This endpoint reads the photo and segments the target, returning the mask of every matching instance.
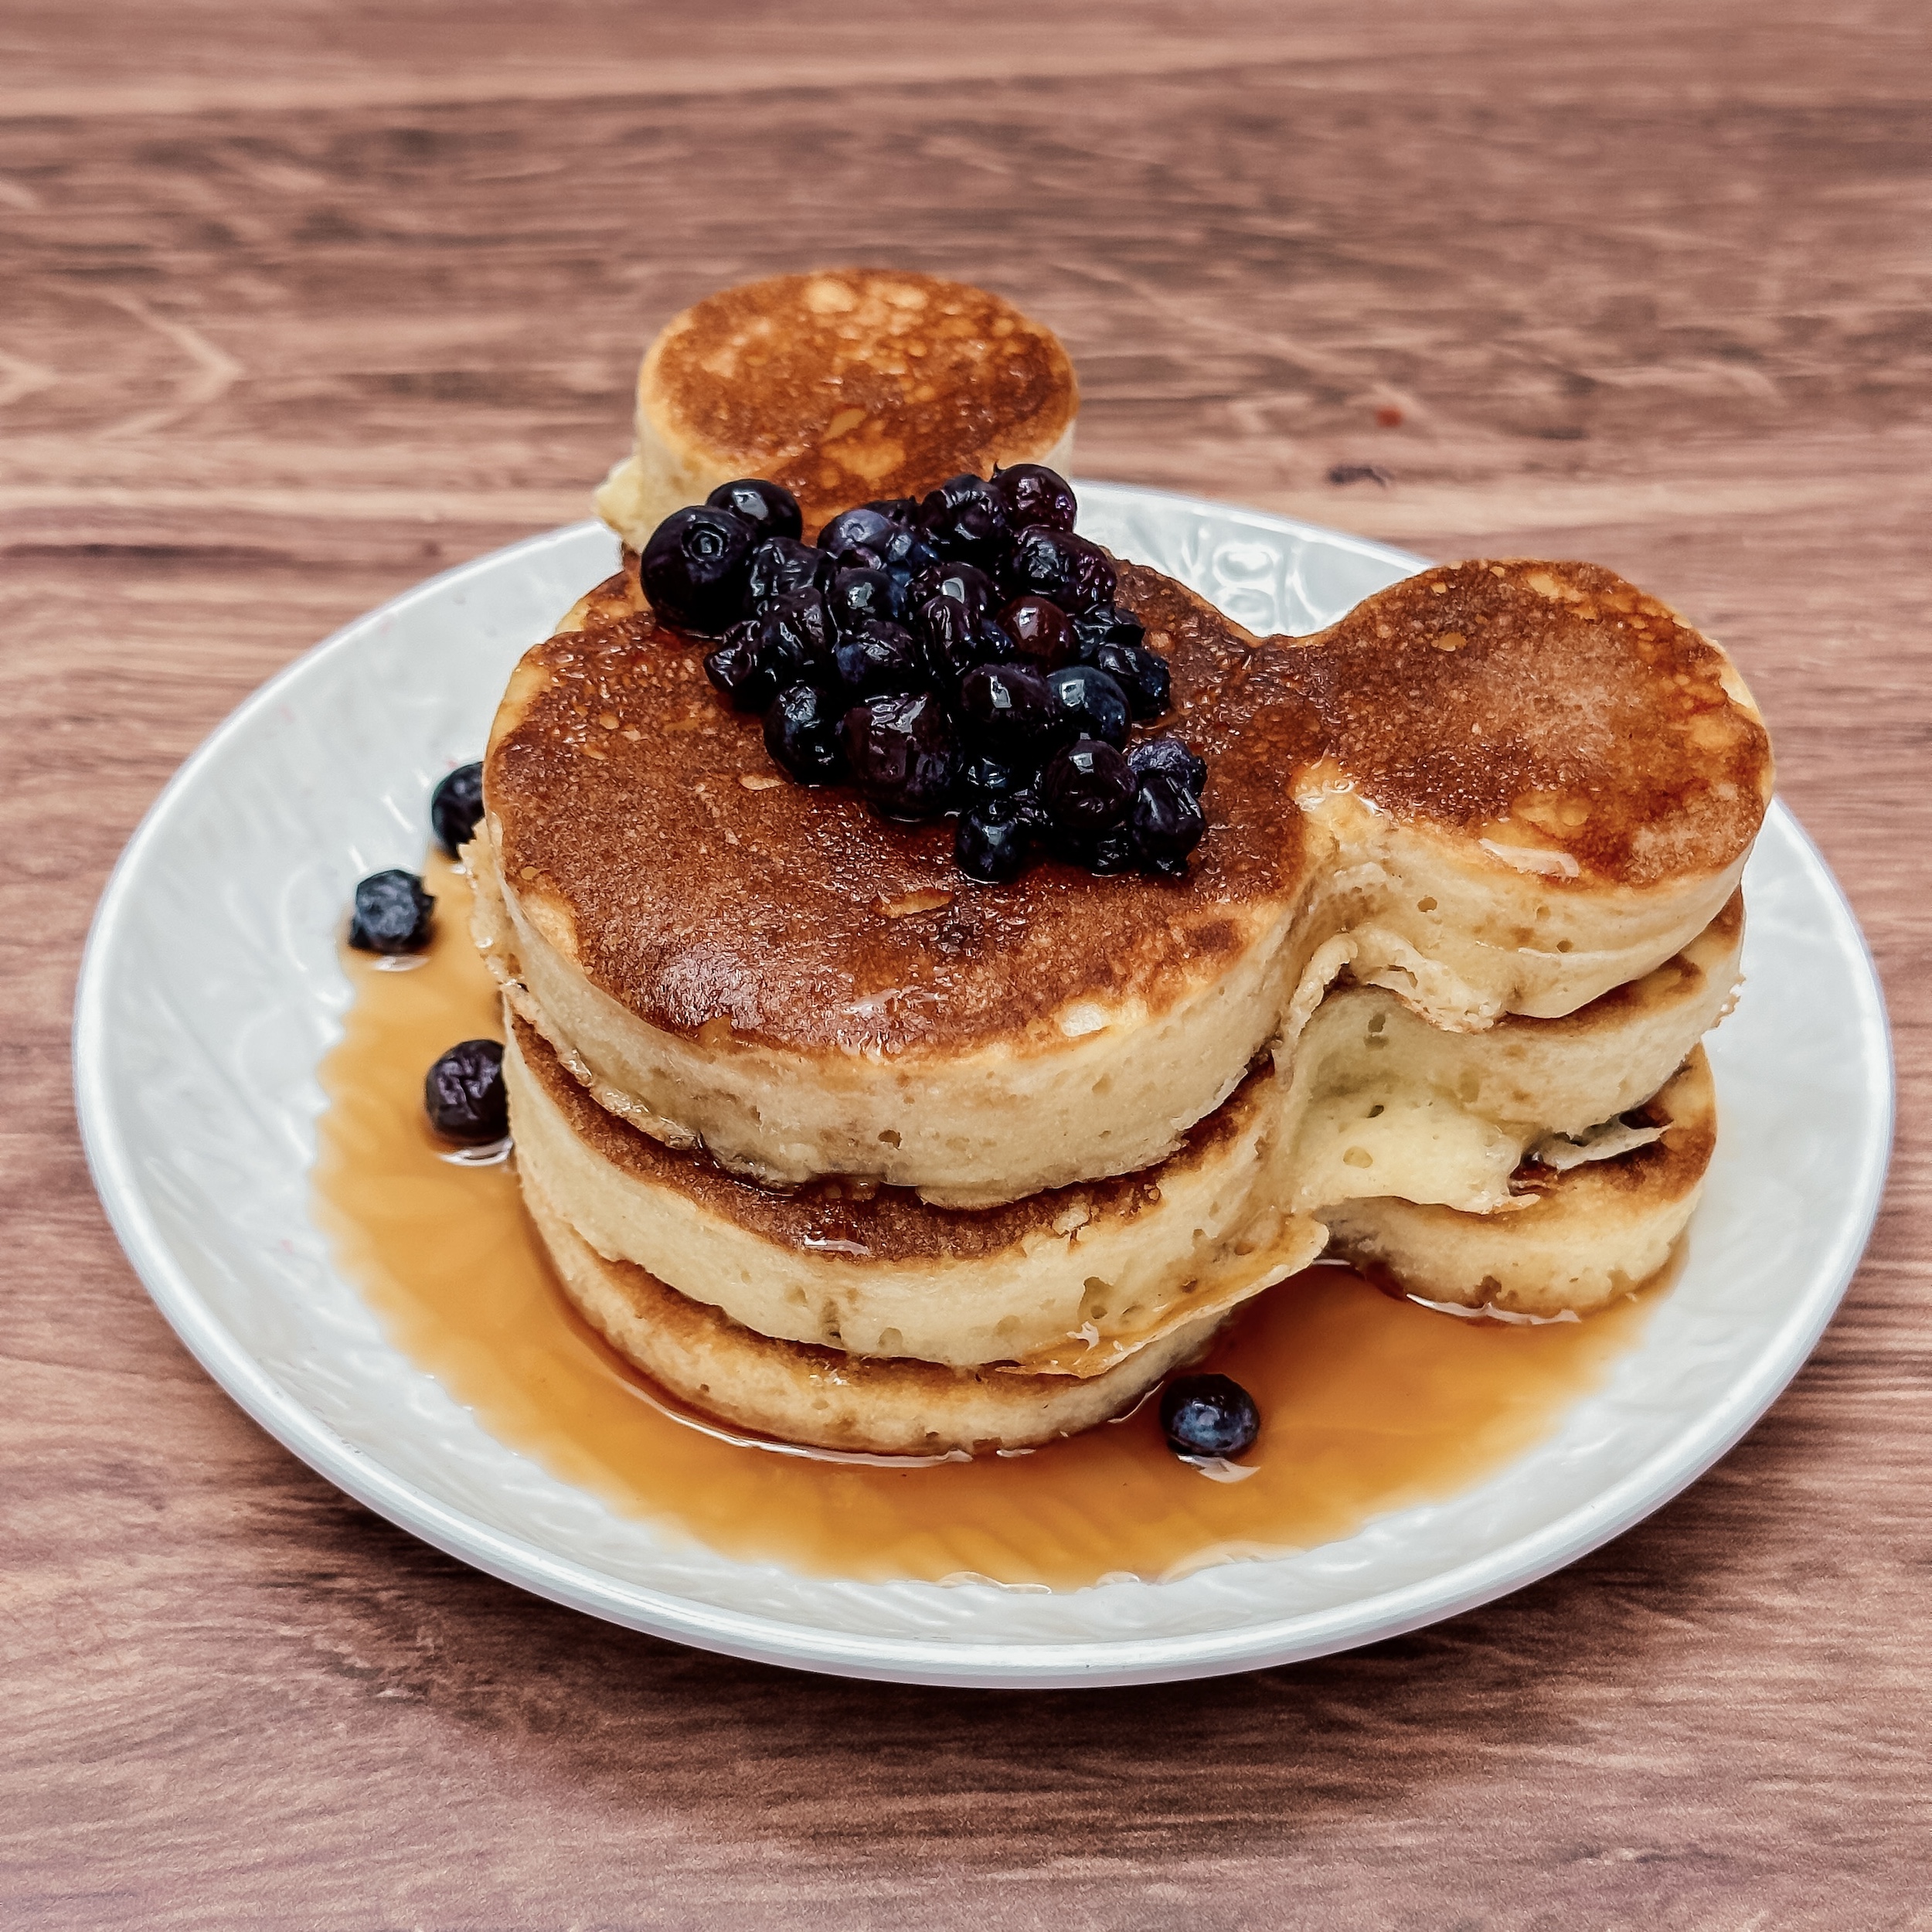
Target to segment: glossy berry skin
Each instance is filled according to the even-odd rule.
[[[400,869],[383,871],[362,879],[355,887],[348,936],[349,945],[359,951],[393,956],[423,951],[430,943],[435,900],[423,889],[420,877]]]
[[[1138,851],[1151,861],[1168,869],[1185,859],[1206,834],[1206,825],[1202,809],[1192,791],[1181,777],[1156,771],[1141,776],[1128,818]]]
[[[1026,868],[1034,835],[1030,815],[1010,798],[995,797],[976,802],[961,812],[956,828],[954,853],[956,866],[969,877],[986,883],[1004,883],[1018,876]]]
[[[930,675],[936,683],[951,690],[979,659],[979,639],[975,622],[965,606],[947,597],[934,596],[917,608],[911,627],[921,644]]]
[[[1124,755],[1114,747],[1092,739],[1079,739],[1055,754],[1042,774],[1039,797],[1053,827],[1074,838],[1088,839],[1123,823],[1136,793],[1135,780]]]
[[[1000,630],[1013,640],[1012,656],[1048,672],[1072,662],[1076,645],[1070,623],[1060,607],[1042,596],[1025,596],[1011,600],[1001,610],[995,621]]]
[[[469,840],[483,816],[482,767],[480,762],[459,766],[440,781],[432,794],[430,811],[431,826],[439,846],[449,858],[457,858],[460,847]]]
[[[919,608],[933,597],[943,597],[964,606],[975,621],[986,615],[995,602],[995,587],[991,577],[978,566],[959,560],[948,560],[931,566],[914,576],[909,590],[913,607]]]
[[[875,560],[882,555],[886,540],[899,526],[871,508],[858,508],[839,513],[829,520],[818,533],[817,546],[836,560],[851,549],[862,548],[872,553]]]
[[[1052,600],[1071,616],[1077,616],[1113,600],[1117,579],[1112,563],[1097,546],[1070,532],[1034,526],[1021,532],[1001,569],[1001,585],[1009,597],[1039,594]]]
[[[760,607],[775,598],[807,589],[823,588],[832,572],[832,560],[823,551],[788,538],[774,536],[757,544],[752,552],[748,568],[748,596],[753,607]]]
[[[918,525],[919,500],[909,496],[896,498],[873,500],[862,506],[907,529],[915,529]]]
[[[760,663],[760,619],[744,620],[730,628],[716,647],[706,655],[703,662],[707,679],[740,711],[763,711],[774,699],[779,686],[775,678]]]
[[[845,699],[828,696],[819,686],[801,682],[781,692],[767,712],[764,723],[764,739],[771,758],[794,779],[806,785],[833,783],[844,771],[842,729]]]
[[[990,482],[968,473],[949,479],[927,495],[921,504],[920,524],[928,542],[944,556],[985,566],[996,562],[1007,549],[1012,529],[1005,499]]]
[[[1073,619],[1080,658],[1085,662],[1095,662],[1091,654],[1104,645],[1138,645],[1145,643],[1145,629],[1141,620],[1110,602],[1095,605]]]
[[[425,1107],[431,1128],[444,1139],[464,1146],[483,1146],[503,1139],[509,1131],[507,1095],[502,1070],[504,1049],[497,1041],[473,1039],[458,1043],[441,1055],[430,1067],[424,1083]]]
[[[1030,666],[1010,662],[977,665],[961,681],[957,710],[969,748],[1004,764],[1029,769],[1036,767],[1055,747],[1071,735],[1070,724],[1045,677]]]
[[[706,498],[708,505],[728,509],[740,517],[753,531],[754,543],[772,537],[798,540],[802,535],[802,517],[798,503],[791,492],[771,481],[754,478],[738,480],[718,486]]]
[[[981,753],[968,757],[960,768],[958,783],[962,795],[971,800],[1013,798],[1032,785],[1035,774],[1026,767],[1011,765]]]
[[[881,814],[896,819],[920,820],[940,815],[951,801],[958,756],[953,729],[938,699],[929,692],[872,696],[847,711],[842,728],[847,764],[860,791]]]
[[[864,619],[840,633],[833,655],[837,675],[849,706],[853,699],[887,692],[905,692],[919,689],[928,682],[927,658],[917,639],[903,627],[883,620]]]
[[[1116,876],[1135,870],[1141,858],[1131,831],[1124,825],[1103,832],[1090,842],[1083,856],[1087,869],[1098,876]]]
[[[998,471],[993,482],[1007,505],[1011,526],[1016,531],[1032,525],[1070,532],[1075,526],[1077,509],[1077,496],[1064,478],[1043,465],[1022,462]]]
[[[718,636],[745,614],[748,597],[750,556],[754,543],[750,527],[732,512],[712,505],[680,509],[662,522],[647,543],[641,561],[641,581],[645,594],[658,616],[677,628],[702,635]]]
[[[834,621],[842,631],[869,619],[882,619],[895,622],[903,621],[904,605],[902,591],[889,573],[882,568],[862,567],[841,570],[832,577],[828,600]]]
[[[875,547],[884,567],[897,577],[903,576],[908,580],[941,563],[940,554],[918,530],[896,529],[883,543]]]
[[[1208,774],[1206,764],[1179,739],[1165,733],[1146,738],[1133,746],[1128,753],[1129,764],[1138,780],[1155,772],[1164,773],[1179,779],[1197,799],[1203,791]]]
[[[1107,644],[1097,648],[1087,660],[1095,668],[1109,675],[1122,689],[1136,719],[1150,720],[1164,715],[1172,706],[1172,673],[1165,659],[1148,647]]]
[[[1170,1448],[1178,1455],[1231,1458],[1240,1455],[1253,1446],[1260,1433],[1260,1417],[1252,1396],[1229,1377],[1213,1374],[1197,1374],[1178,1377],[1163,1389],[1159,1407],[1160,1423]]]
[[[1131,728],[1131,713],[1128,697],[1114,679],[1095,667],[1074,663],[1048,674],[1048,683],[1062,708],[1073,721],[1080,736],[1100,740],[1119,750],[1126,746]]]
[[[829,683],[836,678],[833,648],[838,634],[823,596],[815,590],[806,590],[772,601],[758,617],[758,665],[779,690],[801,679]]]

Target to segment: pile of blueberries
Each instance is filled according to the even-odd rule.
[[[808,546],[798,502],[786,489],[762,478],[730,482],[660,524],[641,553],[641,585],[657,615],[677,629],[716,641],[704,659],[709,679],[740,710],[763,714],[765,743],[775,763],[801,784],[852,783],[883,816],[910,821],[956,814],[955,862],[970,878],[995,883],[1018,876],[1038,847],[1097,872],[1180,876],[1206,826],[1199,802],[1206,767],[1173,736],[1131,736],[1134,723],[1158,718],[1170,707],[1170,670],[1136,618],[1115,604],[1116,572],[1104,551],[1073,532],[1077,499],[1066,481],[1048,468],[1022,463],[982,478],[957,475],[924,498],[877,501],[835,515]]]

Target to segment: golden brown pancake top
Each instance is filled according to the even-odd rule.
[[[1770,740],[1726,659],[1664,605],[1602,567],[1587,563],[1480,560],[1430,569],[1368,598],[1328,630],[1305,640],[1287,675],[1320,713],[1331,757],[1361,796],[1400,818],[1423,818],[1500,845],[1566,852],[1584,879],[1641,887],[1669,876],[1721,871],[1750,847],[1771,789]]]
[[[808,537],[833,513],[858,501],[923,495],[952,474],[1046,454],[1073,419],[1078,397],[1070,361],[1056,336],[997,295],[971,286],[905,271],[850,268],[773,277],[710,296],[673,319],[651,347],[640,373],[640,403],[672,443],[696,442],[710,459],[784,485],[799,498]]]
[[[1274,1073],[1270,1065],[1255,1070],[1221,1107],[1191,1128],[1173,1155],[1141,1173],[1049,1190],[1015,1202],[985,1209],[954,1209],[927,1203],[913,1190],[832,1177],[781,1192],[733,1177],[700,1149],[673,1149],[611,1114],[565,1069],[547,1042],[527,1022],[512,1015],[518,1046],[532,1075],[582,1142],[628,1175],[675,1190],[701,1209],[783,1247],[859,1263],[983,1260],[999,1255],[1057,1226],[1131,1221],[1160,1202],[1162,1185],[1202,1164],[1247,1127]]]
[[[1178,707],[1172,728],[1210,764],[1203,805],[1210,828],[1183,881],[1102,876],[1047,859],[1008,886],[976,885],[954,866],[951,822],[911,826],[883,822],[849,787],[807,788],[783,777],[766,754],[758,718],[735,713],[704,677],[702,647],[658,626],[647,608],[611,619],[611,611],[638,602],[634,580],[600,587],[587,628],[556,636],[525,655],[499,713],[485,764],[485,798],[499,828],[504,881],[526,905],[548,907],[574,927],[577,959],[591,981],[649,1024],[685,1036],[718,1027],[740,1039],[811,1051],[956,1052],[979,1044],[1014,1044],[1083,997],[1109,1006],[1140,998],[1158,1015],[1191,986],[1216,979],[1304,884],[1304,823],[1281,774],[1308,753],[1316,723],[1308,705],[1277,679],[1253,678],[1257,642],[1189,592],[1154,571],[1126,566],[1119,590],[1170,658]]]

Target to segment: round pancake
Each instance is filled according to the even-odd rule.
[[[1519,1212],[1477,1215],[1385,1197],[1355,1199],[1327,1214],[1334,1253],[1380,1271],[1405,1291],[1428,1300],[1545,1317],[1591,1312],[1641,1284],[1665,1267],[1695,1207],[1716,1142],[1716,1099],[1707,1060],[1701,1046],[1638,1115],[1662,1131],[1661,1138],[1612,1158],[1589,1162],[1563,1172],[1526,1164],[1517,1184],[1532,1192],[1532,1204]]]
[[[923,495],[951,475],[1026,461],[1062,465],[1070,452],[1078,396],[1071,364],[1057,338],[1000,297],[971,286],[908,271],[848,268],[772,277],[713,294],[672,319],[648,348],[638,376],[635,451],[596,494],[597,512],[636,550],[672,509],[702,501],[719,483],[753,475],[781,483],[798,498],[808,538],[835,513],[864,501]]]
[[[1226,1316],[1213,1310],[1104,1375],[1087,1378],[952,1369],[923,1362],[883,1360],[754,1335],[712,1306],[681,1296],[634,1264],[602,1258],[571,1229],[526,1177],[523,1195],[566,1295],[622,1357],[694,1409],[781,1440],[837,1450],[917,1454],[1038,1447],[1126,1413],[1150,1387],[1205,1350]]]
[[[532,1027],[513,1019],[505,1063],[519,1169],[600,1255],[636,1263],[685,1296],[717,1307],[755,1333],[871,1355],[917,1359],[964,1368],[995,1365],[1086,1377],[1103,1373],[1213,1305],[1229,1309],[1320,1254],[1326,1236],[1316,1222],[1281,1213],[1267,1196],[1272,1073],[1258,1072],[1160,1166],[1129,1178],[1067,1187],[989,1209],[934,1208],[908,1191],[826,1180],[781,1193],[730,1176],[701,1152],[668,1149],[598,1107]]]
[[[1120,600],[1139,614],[1174,671],[1176,731],[1209,760],[1208,835],[1183,881],[1104,878],[1046,861],[1008,886],[975,886],[953,866],[951,826],[884,825],[847,789],[796,787],[770,767],[755,719],[734,714],[703,679],[700,653],[655,622],[630,573],[586,599],[574,630],[526,653],[498,713],[485,767],[486,834],[472,849],[483,937],[546,1036],[586,1069],[598,1099],[670,1145],[702,1144],[726,1167],[775,1185],[847,1173],[974,1206],[1153,1165],[1233,1091],[1260,1051],[1295,1034],[1337,973],[1386,987],[1437,1026],[1484,1028],[1508,1012],[1557,1016],[1658,967],[1704,928],[1733,892],[1770,785],[1765,734],[1720,652],[1673,621],[1617,631],[1647,600],[1588,566],[1483,564],[1432,572],[1312,641],[1257,641],[1158,572],[1122,566]],[[1346,697],[1377,655],[1402,664],[1382,719]],[[1560,571],[1597,584],[1594,604],[1546,595],[1539,579]],[[1426,730],[1432,687],[1462,730]],[[1521,844],[1490,838],[1505,804]],[[1437,610],[1461,615],[1464,632],[1430,631]],[[1563,726],[1570,716],[1610,718],[1615,729]],[[1330,650],[1355,667],[1345,678],[1322,668]]]

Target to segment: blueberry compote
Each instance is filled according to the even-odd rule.
[[[956,816],[955,861],[966,876],[992,884],[1015,878],[1042,852],[1098,873],[1180,877],[1207,824],[1199,802],[1207,768],[1178,738],[1138,731],[1171,708],[1170,668],[1131,612],[1116,604],[1117,572],[1105,551],[1074,533],[1077,501],[1066,480],[1043,466],[1022,464],[985,479],[961,474],[924,498],[875,501],[838,514],[807,545],[796,502],[778,485],[753,478],[720,486],[704,505],[675,512],[653,535],[642,553],[641,587],[662,621],[709,641],[705,671],[736,709],[759,714],[772,760],[799,784],[852,784],[884,818],[906,822]]]

